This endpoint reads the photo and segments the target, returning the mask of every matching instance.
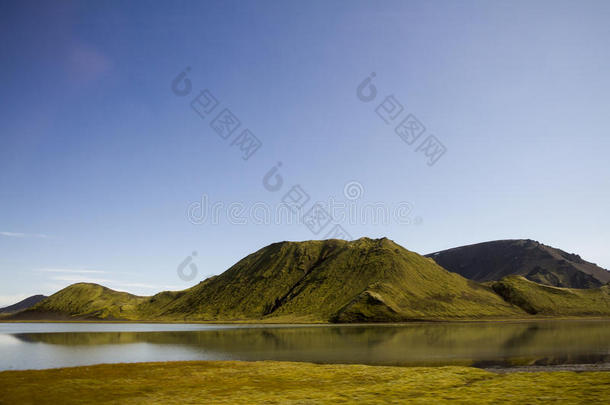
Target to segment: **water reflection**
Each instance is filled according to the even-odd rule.
[[[5,364],[0,359],[0,368],[41,368],[102,362],[216,359],[305,361],[323,363],[350,363],[396,365],[472,365],[481,367],[502,366],[610,363],[610,321],[552,321],[546,322],[498,323],[440,323],[401,325],[281,327],[218,327],[201,330],[175,330],[153,331],[21,333],[12,334],[21,344],[11,344],[12,364]],[[9,349],[0,341],[0,352]],[[31,353],[38,353],[33,359]]]

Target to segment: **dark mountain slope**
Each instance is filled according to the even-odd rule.
[[[44,295],[35,295],[27,298],[17,303],[0,309],[0,314],[9,314],[18,312],[29,308],[48,297]]]
[[[582,288],[596,288],[610,282],[610,272],[592,263],[586,261],[576,254],[570,254],[561,250],[547,246],[532,240],[500,240],[459,247],[426,255],[432,258],[442,267],[465,277],[479,282],[497,280],[510,275],[520,275],[530,280],[543,284],[559,287]]]

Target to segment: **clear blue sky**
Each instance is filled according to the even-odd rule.
[[[532,238],[580,255],[610,269],[610,161],[610,1],[313,1],[123,2],[7,1],[0,3],[1,106],[0,143],[0,305],[34,293],[51,293],[75,281],[94,281],[139,295],[187,287],[210,275],[220,273],[245,255],[275,241],[318,239],[304,224],[190,223],[185,212],[206,193],[211,202],[276,205],[293,184],[300,184],[314,200],[346,201],[344,184],[356,180],[365,192],[353,204],[410,202],[414,224],[344,224],[353,238],[387,236],[411,250],[424,253],[475,242],[507,238]],[[431,167],[423,154],[401,140],[374,110],[390,94],[414,115],[445,145],[447,152]],[[215,134],[209,123],[222,108],[229,108],[263,145],[249,160],[243,160],[237,146]],[[221,104],[203,120],[189,106],[191,99],[207,88]],[[262,177],[280,160],[284,189],[273,193],[262,186]],[[192,94],[180,98],[171,91],[171,81],[189,65]],[[178,278],[176,267],[194,250],[198,277],[188,282]],[[372,71],[378,96],[367,104],[356,97],[356,88]]]

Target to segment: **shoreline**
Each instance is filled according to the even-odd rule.
[[[499,374],[520,373],[558,372],[573,372],[577,373],[584,372],[600,372],[605,373],[610,372],[610,363],[604,363],[600,364],[570,364],[548,365],[515,366],[511,367],[472,367]]]
[[[424,319],[405,322],[367,322],[337,323],[320,321],[300,322],[295,322],[260,320],[226,320],[192,321],[152,320],[117,320],[83,319],[51,320],[47,319],[37,320],[22,320],[4,319],[0,318],[0,324],[23,323],[83,323],[106,324],[191,324],[214,325],[259,325],[304,326],[394,326],[420,324],[441,323],[500,323],[523,322],[554,321],[610,321],[610,317],[598,317],[588,316],[584,317],[575,316],[571,317],[543,317],[509,318],[473,319]]]
[[[129,365],[164,364],[171,365],[175,364],[222,363],[281,363],[292,364],[296,366],[301,365],[332,366],[343,367],[355,366],[378,367],[389,367],[405,369],[429,369],[452,368],[466,368],[486,371],[496,374],[527,373],[541,373],[572,372],[576,373],[591,372],[610,373],[610,363],[585,364],[581,363],[569,364],[543,365],[499,366],[483,366],[454,364],[438,365],[428,365],[416,364],[412,365],[396,364],[376,364],[354,363],[322,363],[306,361],[264,360],[170,360],[168,361],[157,361],[153,362],[147,361],[98,363],[58,367],[40,368],[18,369],[0,369],[0,374],[6,372],[33,372],[88,368],[100,366],[117,367],[121,367]]]

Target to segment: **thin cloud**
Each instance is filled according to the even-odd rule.
[[[0,236],[10,237],[15,238],[49,238],[49,236],[45,234],[36,234],[24,233],[16,232],[0,231]]]
[[[49,278],[56,281],[77,282],[81,282],[101,284],[106,283],[112,283],[113,280],[101,278],[96,278],[86,277],[67,275],[57,275]]]
[[[180,290],[184,288],[179,286],[173,285],[156,285],[152,284],[134,283],[122,283],[119,285],[126,287],[141,288],[145,289],[158,290]]]
[[[137,283],[112,279],[91,277],[72,275],[67,274],[63,275],[55,275],[50,277],[51,280],[73,283],[77,283],[81,282],[98,284],[115,289],[123,289],[132,288],[160,291],[167,290],[177,290],[181,287],[172,285],[160,285],[141,283]]]
[[[86,274],[101,274],[108,273],[105,271],[98,270],[78,269],[73,269],[53,268],[42,268],[36,270],[40,272],[61,273]]]
[[[0,308],[4,308],[4,307],[12,305],[21,301],[30,296],[35,294],[26,295],[28,294],[16,294],[14,295],[0,295]]]

